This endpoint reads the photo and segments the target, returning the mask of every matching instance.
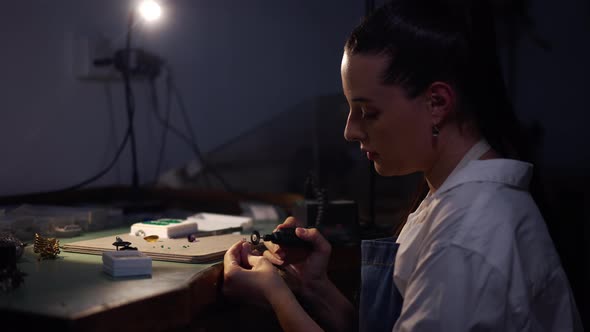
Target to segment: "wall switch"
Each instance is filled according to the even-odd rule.
[[[100,59],[108,59],[113,57],[114,51],[109,39],[99,34],[85,33],[76,33],[71,36],[72,42],[72,68],[75,78],[80,80],[101,81],[106,81],[121,80],[121,74],[112,66],[96,66],[94,61]]]

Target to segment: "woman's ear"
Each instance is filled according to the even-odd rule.
[[[426,91],[426,97],[432,114],[433,125],[439,126],[448,118],[455,109],[456,103],[456,95],[454,90],[448,83],[437,81],[431,84]]]

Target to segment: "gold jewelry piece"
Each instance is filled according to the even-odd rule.
[[[159,238],[159,236],[157,235],[151,235],[149,236],[145,236],[144,239],[145,241],[150,242],[156,242]]]
[[[55,238],[45,238],[35,232],[34,247],[34,252],[40,254],[38,259],[55,259],[60,252],[59,244],[59,240]]]

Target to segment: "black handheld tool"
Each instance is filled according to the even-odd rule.
[[[297,247],[311,247],[311,243],[303,240],[298,237],[295,233],[295,228],[282,228],[270,234],[266,234],[261,238],[259,231],[253,231],[251,238],[251,243],[255,245],[259,244],[261,239],[267,241],[284,246]]]

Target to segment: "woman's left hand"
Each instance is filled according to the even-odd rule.
[[[267,305],[270,293],[281,287],[287,288],[287,285],[279,273],[277,268],[272,264],[283,264],[279,260],[271,262],[268,258],[253,253],[250,243],[244,241],[240,241],[228,249],[224,257],[224,276],[223,293],[227,296],[262,305]]]

